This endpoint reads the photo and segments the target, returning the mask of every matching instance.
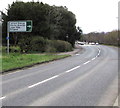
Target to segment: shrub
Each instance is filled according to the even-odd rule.
[[[54,40],[54,46],[57,50],[57,52],[65,52],[73,50],[72,49],[72,45],[69,43],[65,41],[59,40]]]
[[[30,44],[31,48],[32,51],[37,52],[45,52],[46,44],[46,40],[42,37],[38,36],[34,38],[33,38]]]
[[[52,53],[57,52],[62,52],[71,51],[72,49],[72,45],[69,43],[65,41],[59,40],[47,40],[46,52],[54,52]]]
[[[30,51],[31,51],[31,47],[30,42],[31,44],[32,38],[29,36],[26,36],[22,37],[19,41],[19,45],[22,53],[26,53]]]
[[[45,52],[50,53],[55,53],[57,50],[54,45],[53,42],[53,40],[48,40],[47,38],[46,43],[46,45]]]
[[[49,53],[62,52],[71,51],[72,49],[72,45],[69,43],[65,41],[59,40],[52,40],[44,39],[44,38],[39,36],[35,36],[34,38],[29,37],[29,40],[26,36],[26,39],[24,36],[24,38],[20,40],[20,45],[19,43],[22,52],[28,53],[35,52],[49,52],[47,53],[51,52]]]
[[[50,53],[55,53],[56,52],[56,48],[48,45],[47,44],[45,52]]]

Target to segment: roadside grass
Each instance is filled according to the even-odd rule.
[[[33,65],[39,63],[45,62],[58,59],[63,58],[70,56],[71,55],[63,55],[49,54],[26,54],[14,53],[10,53],[9,55],[5,53],[4,52],[1,59],[0,57],[0,62],[2,59],[2,69],[0,69],[0,70],[5,71],[13,69],[20,68],[27,66]]]

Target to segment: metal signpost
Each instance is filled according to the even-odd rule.
[[[9,55],[9,33],[12,32],[31,32],[32,30],[32,21],[30,20],[26,20],[28,21],[9,21],[7,25],[7,39],[6,37],[7,41],[7,52]]]

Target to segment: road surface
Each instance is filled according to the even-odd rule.
[[[70,57],[61,60],[55,61],[30,68],[24,70],[20,70],[12,73],[7,74],[2,76],[2,97],[0,97],[3,106],[113,106],[118,95],[118,53],[117,48],[99,45],[85,45],[83,46],[84,50],[83,51],[76,54]]]

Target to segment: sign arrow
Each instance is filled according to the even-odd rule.
[[[33,26],[29,25],[27,27],[31,28]]]

